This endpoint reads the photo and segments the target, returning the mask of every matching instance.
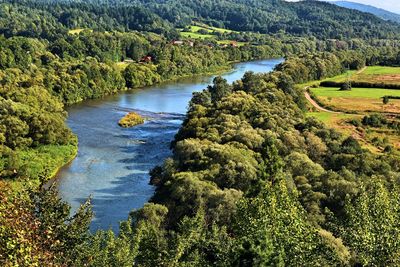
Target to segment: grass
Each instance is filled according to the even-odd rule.
[[[210,32],[230,33],[234,32],[237,33],[239,32],[227,29],[210,26],[203,23],[196,22],[195,25],[193,25],[190,27],[192,31],[197,32],[197,31],[202,29],[207,31]]]
[[[240,42],[229,40],[221,40],[216,42],[219,44],[228,44],[228,45],[232,43],[233,42],[235,42],[237,45],[238,46],[240,47],[248,44],[248,42]]]
[[[400,67],[396,67],[378,66],[369,66],[361,73],[359,74],[368,75],[383,75],[396,74],[400,74]]]
[[[93,32],[93,30],[82,28],[76,28],[78,29],[73,29],[68,31],[69,34],[74,35],[79,34],[83,31],[86,30],[90,30],[88,31]]]
[[[350,119],[352,118],[359,117],[359,115],[345,114],[340,114],[325,112],[309,112],[305,115],[308,117],[314,117],[320,120],[329,126],[332,126],[337,125],[337,122],[342,121],[346,119]]]
[[[32,149],[17,151],[19,169],[24,173],[18,178],[5,180],[11,187],[16,192],[24,188],[26,183],[28,183],[36,187],[40,185],[41,179],[49,180],[55,176],[60,168],[75,158],[77,151],[77,144],[70,144],[68,145],[47,145]],[[29,177],[29,180],[26,180],[22,177]]]
[[[400,137],[397,132],[384,128],[374,128],[362,126],[356,127],[346,122],[351,119],[356,119],[360,120],[365,115],[371,112],[400,113],[400,100],[396,99],[391,99],[387,106],[382,103],[382,97],[387,96],[400,96],[400,90],[376,88],[354,88],[350,91],[340,91],[339,88],[330,88],[318,87],[316,88],[309,88],[313,94],[325,107],[346,112],[356,113],[360,114],[339,114],[324,112],[310,112],[306,116],[313,116],[325,123],[329,127],[333,128],[346,135],[350,135],[357,139],[363,147],[375,153],[381,153],[383,149],[372,142],[374,137],[382,138],[387,137],[392,145],[400,150]],[[360,71],[347,71],[346,73],[330,78],[323,81],[345,82],[348,78],[353,81],[357,82],[378,83],[400,83],[400,67],[395,67],[370,66]],[[304,88],[308,86],[319,85],[320,81],[315,81],[304,84],[298,85]]]
[[[323,81],[345,82],[348,78],[352,81],[357,82],[382,83],[400,83],[400,67],[373,66],[369,66],[364,69],[360,71],[353,70],[345,72],[345,73],[334,77],[322,80]]]
[[[115,63],[115,65],[116,66],[118,70],[122,71],[125,70],[128,65],[132,63],[129,62],[119,62]]]
[[[320,96],[336,98],[340,97],[341,98],[361,98],[380,99],[383,97],[388,95],[393,96],[400,96],[400,90],[383,89],[375,88],[354,88],[350,91],[340,91],[339,88],[332,88],[321,87],[317,88],[313,88],[309,89],[317,96]]]
[[[194,24],[196,25],[192,25],[188,27],[190,31],[182,31],[181,29],[180,35],[185,38],[202,39],[214,39],[217,37],[211,33],[215,32],[224,33],[229,33],[236,32],[231,30],[209,26],[205,24],[199,23]],[[199,33],[200,29],[208,33],[207,34],[203,34]],[[229,43],[232,41],[227,40],[223,40],[227,43]]]
[[[320,103],[329,108],[346,112],[358,113],[361,112],[375,112],[396,113],[400,113],[400,100],[391,99],[389,104],[383,105],[382,97],[387,95],[400,96],[400,90],[396,90],[373,88],[354,88],[350,91],[340,91],[339,88],[328,88],[320,87],[318,88],[311,88],[312,93],[317,97]]]
[[[381,150],[370,143],[369,139],[372,139],[366,137],[364,131],[360,131],[354,126],[347,122],[351,119],[362,119],[363,115],[347,114],[338,114],[326,112],[310,112],[305,114],[308,117],[314,117],[321,121],[330,128],[334,129],[346,136],[351,136],[358,140],[363,148],[367,149],[374,153],[380,153]]]
[[[186,38],[201,39],[215,39],[215,36],[210,34],[202,34],[195,32],[180,32],[180,34],[181,36]]]
[[[350,78],[356,75],[357,71],[355,70],[349,70],[344,73],[334,77],[325,79],[322,81],[328,81],[343,82],[347,80],[350,76]]]
[[[355,82],[383,83],[388,83],[392,84],[400,83],[400,67],[373,66],[369,66],[362,70],[353,70],[347,71],[340,75],[325,79],[317,81],[313,81],[298,85],[304,88],[308,86],[318,85],[322,82],[327,81],[339,82],[338,83],[344,82],[348,79]]]
[[[144,123],[144,119],[138,114],[134,112],[130,112],[119,121],[119,126],[126,128],[132,127]]]

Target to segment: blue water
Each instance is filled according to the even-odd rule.
[[[86,101],[68,108],[69,116],[67,123],[79,139],[78,157],[60,171],[57,178],[58,186],[61,197],[71,205],[74,211],[91,195],[95,216],[91,226],[91,230],[108,229],[118,230],[119,222],[128,218],[129,211],[142,207],[153,194],[154,189],[149,183],[149,170],[163,162],[171,153],[169,149],[170,143],[179,129],[193,92],[200,91],[207,87],[212,81],[215,76],[190,78],[127,92],[97,100]],[[240,79],[246,71],[261,72],[270,72],[282,59],[270,59],[236,64],[233,71],[221,75],[230,82]],[[129,111],[135,111],[148,118],[144,124],[128,129],[124,129],[118,126],[117,122]]]

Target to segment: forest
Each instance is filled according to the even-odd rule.
[[[250,1],[234,0],[218,1],[132,0],[128,1],[3,0],[0,6],[0,265],[9,266],[369,266],[400,266],[400,160],[398,151],[391,149],[379,154],[364,149],[354,137],[343,135],[314,118],[306,117],[307,103],[299,84],[335,76],[347,70],[358,70],[371,65],[400,66],[399,24],[381,20],[374,16],[316,1],[293,3],[277,0]],[[67,114],[65,107],[79,102],[192,75],[228,70],[233,62],[284,56],[285,60],[273,72],[261,74],[246,73],[243,78],[230,84],[220,77],[215,78],[213,84],[193,95],[184,121],[171,146],[173,155],[149,173],[156,193],[143,208],[132,211],[120,225],[119,233],[108,231],[89,232],[92,215],[90,199],[72,216],[71,207],[59,198],[56,187],[42,187],[57,169],[76,155],[78,140],[66,123]],[[184,45],[175,45],[173,41],[180,38],[178,29],[191,25],[194,21],[235,31],[222,38],[249,43],[239,47],[224,47],[207,40],[183,40]],[[374,117],[365,117],[364,124],[374,123]]]

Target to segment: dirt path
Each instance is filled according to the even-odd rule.
[[[364,67],[355,73],[357,74],[357,75],[362,73],[363,72],[367,69],[367,66]]]
[[[313,100],[309,93],[306,91],[305,90],[304,94],[307,100],[316,108],[321,111],[322,111],[330,113],[339,114],[343,114],[342,112],[338,112],[330,110],[327,109],[320,106],[317,102]]]

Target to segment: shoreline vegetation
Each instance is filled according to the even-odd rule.
[[[30,188],[36,188],[49,182],[56,178],[59,171],[64,167],[72,162],[76,158],[78,151],[78,145],[76,144],[44,146],[34,149],[23,151],[21,157],[21,165],[23,165],[22,173],[24,172],[19,179],[10,178],[5,180],[10,186],[12,190],[16,193],[23,189]],[[29,176],[29,180],[25,178]]]
[[[37,187],[56,178],[58,172],[64,167],[72,162],[76,157],[78,150],[78,144],[79,140],[76,140],[68,145],[53,145],[50,153],[42,152],[46,150],[46,146],[40,147],[31,150],[21,151],[21,157],[17,156],[17,161],[21,161],[17,165],[22,165],[26,169],[35,171],[35,173],[29,173],[29,179],[24,178],[25,174],[20,176],[19,178],[12,178],[4,179],[5,182],[10,184],[13,191],[17,192],[25,188],[27,184],[30,186]],[[99,95],[95,98],[101,98],[109,95],[121,93],[121,92],[143,88],[156,84],[160,84],[177,81],[186,78],[207,75],[218,75],[232,70],[234,64],[242,62],[238,60],[228,62],[226,65],[214,66],[200,73],[188,73],[183,75],[172,77],[166,80],[160,80],[153,84],[147,84],[143,86],[139,86],[130,88],[125,88],[121,90],[110,92],[110,94]],[[121,127],[132,127],[138,124],[145,123],[139,118],[133,118],[136,116],[127,114],[129,115],[121,119],[119,123]],[[52,158],[52,164],[44,165],[40,162],[42,158]],[[77,104],[88,99],[79,99],[81,100],[70,104],[66,103],[66,106]],[[11,176],[18,177],[20,173],[12,173]],[[33,158],[25,155],[30,155],[35,154],[37,158]],[[260,59],[252,59],[256,61]],[[26,157],[30,160],[25,160]]]
[[[27,169],[36,171],[36,173],[29,173],[29,179],[27,180],[23,177],[15,179],[16,178],[9,178],[4,180],[4,182],[9,183],[11,188],[15,193],[25,188],[29,183],[29,186],[38,187],[42,184],[49,182],[56,178],[59,171],[73,161],[77,155],[78,151],[78,144],[79,140],[77,140],[68,145],[58,145],[52,146],[51,153],[39,152],[46,150],[46,147],[40,147],[36,150],[28,150],[22,153],[27,155],[36,154],[35,158],[27,156],[28,160],[22,159],[18,165],[23,165]],[[171,79],[160,81],[156,84],[160,84],[177,81],[181,79],[192,77],[207,75],[218,75],[233,70],[233,65],[242,61],[230,61],[227,65],[215,66],[201,73],[191,74],[187,74],[170,78]],[[129,113],[119,121],[119,125],[126,128],[135,126],[136,125],[144,123],[144,119],[133,114]],[[127,88],[116,92],[111,92],[111,94],[117,94],[126,91],[138,89],[145,89],[150,85],[146,85],[142,87]],[[41,158],[52,158],[51,165],[50,163],[46,166],[40,164]],[[87,99],[83,99],[75,103],[71,103],[70,105],[79,104]],[[100,98],[107,96],[106,94],[97,97]],[[18,174],[16,173],[12,175],[18,176]]]

